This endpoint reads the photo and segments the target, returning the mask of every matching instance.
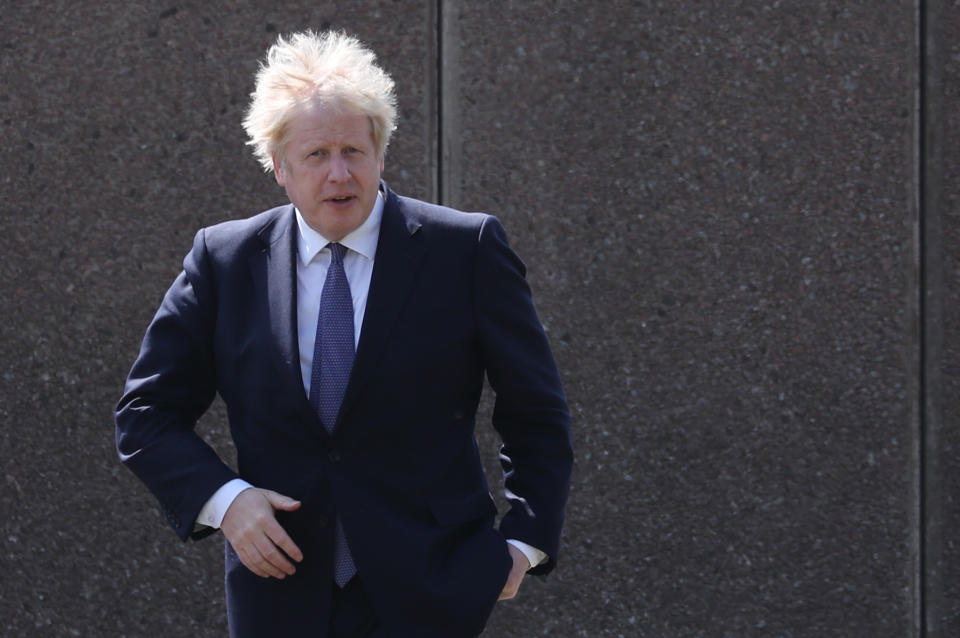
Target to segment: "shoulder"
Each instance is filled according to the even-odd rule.
[[[247,218],[225,221],[202,229],[208,244],[225,245],[246,241],[252,238],[263,237],[269,238],[278,224],[288,224],[292,222],[294,216],[292,204],[272,208]]]
[[[227,221],[203,228],[196,232],[191,249],[183,261],[183,267],[188,279],[195,282],[214,272],[227,271],[246,265],[251,257],[262,252],[266,247],[284,237],[290,238],[291,225],[295,228],[293,206],[289,204],[268,210],[248,218]]]
[[[406,197],[396,195],[391,192],[384,215],[389,209],[406,224],[406,230],[419,236],[441,254],[454,259],[467,258],[481,264],[496,262],[508,264],[510,269],[523,274],[526,270],[522,261],[510,247],[506,231],[498,218],[491,214],[479,212],[467,212]]]
[[[289,204],[273,208],[247,218],[230,220],[200,229],[195,236],[193,249],[208,253],[218,259],[228,259],[248,253],[252,250],[260,251],[264,246],[274,242],[280,237],[293,225],[294,215],[293,206]]]
[[[491,214],[480,212],[469,212],[412,198],[391,193],[392,197],[388,199],[388,204],[398,212],[406,221],[409,226],[420,226],[429,235],[473,237],[475,241],[487,225],[501,226],[499,220]]]

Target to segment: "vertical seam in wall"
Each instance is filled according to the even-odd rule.
[[[460,55],[459,30],[460,6],[458,0],[438,0],[438,41],[440,45],[438,57],[438,109],[441,116],[439,122],[440,133],[439,166],[441,174],[439,181],[441,185],[439,199],[441,204],[460,208],[461,162],[461,136],[459,112],[459,89]]]
[[[942,85],[942,58],[939,31],[941,4],[938,0],[920,0],[919,93],[918,177],[919,189],[918,195],[919,269],[920,368],[921,486],[920,502],[921,546],[921,625],[923,638],[938,638],[945,635],[939,621],[943,617],[942,578],[940,567],[942,560],[942,477],[939,448],[942,425],[941,376],[942,316],[942,240],[939,198],[941,182],[941,102],[939,95]]]
[[[425,84],[424,105],[427,112],[424,128],[426,177],[427,183],[425,198],[429,201],[439,202],[440,196],[441,152],[442,144],[440,139],[441,131],[441,121],[440,80],[439,73],[441,52],[440,51],[440,0],[425,0],[426,17],[425,58],[424,62]]]
[[[436,138],[433,179],[435,186],[434,200],[440,204],[445,204],[444,163],[444,79],[443,75],[444,57],[444,0],[433,0],[434,19],[434,69],[435,85],[434,106],[436,114],[435,133]]]
[[[908,545],[909,635],[924,638],[928,635],[926,616],[926,547],[925,524],[927,507],[925,501],[926,430],[924,420],[924,283],[924,227],[923,220],[924,198],[924,130],[925,0],[917,0],[911,7],[912,28],[911,59],[908,73],[912,91],[909,98],[910,120],[908,156],[910,175],[907,218],[909,269],[907,274],[905,360],[908,420],[906,430],[910,438],[908,475],[909,505],[907,539]]]
[[[915,624],[921,638],[927,637],[926,604],[926,457],[926,433],[924,407],[925,368],[924,291],[924,245],[925,165],[924,161],[925,145],[925,51],[926,5],[925,0],[918,0],[916,27],[916,123],[914,129],[915,143],[915,201],[914,256],[915,262],[914,289],[911,294],[915,305],[916,363],[917,386],[914,398],[916,419],[916,488],[915,539],[917,556],[915,570],[915,593],[916,615]]]

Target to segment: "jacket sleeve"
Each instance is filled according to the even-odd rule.
[[[217,489],[236,475],[194,430],[197,421],[210,405],[216,393],[216,374],[213,350],[213,334],[216,318],[213,281],[204,234],[202,229],[195,237],[193,247],[184,260],[184,269],[169,288],[144,337],[139,354],[130,372],[115,414],[117,451],[122,462],[140,478],[157,498],[168,521],[181,539],[202,537],[206,532],[194,532],[194,522],[202,506]]]
[[[496,218],[488,217],[481,227],[475,273],[476,308],[482,357],[490,384],[496,394],[492,423],[502,439],[500,460],[504,471],[505,493],[511,507],[500,523],[501,534],[529,544],[545,552],[549,559],[530,571],[534,574],[546,574],[555,566],[573,462],[570,432],[570,417],[558,372],[545,332],[536,314],[522,261],[509,247],[504,229]]]

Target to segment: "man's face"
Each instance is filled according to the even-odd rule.
[[[339,241],[366,221],[376,200],[384,158],[378,153],[373,140],[372,125],[368,117],[328,104],[313,103],[305,107],[291,121],[282,155],[273,157],[277,182],[285,188],[288,196],[310,226],[330,241]]]

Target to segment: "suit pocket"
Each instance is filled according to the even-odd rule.
[[[455,527],[473,521],[493,518],[496,514],[497,510],[491,494],[485,492],[473,494],[465,498],[449,497],[436,498],[430,502],[431,513],[438,524],[445,527]]]
[[[486,491],[458,498],[446,496],[432,499],[429,504],[436,527],[430,546],[429,568],[424,581],[425,585],[424,599],[420,603],[437,625],[480,634],[507,579],[512,562],[505,539],[493,526],[497,509],[492,498]]]

